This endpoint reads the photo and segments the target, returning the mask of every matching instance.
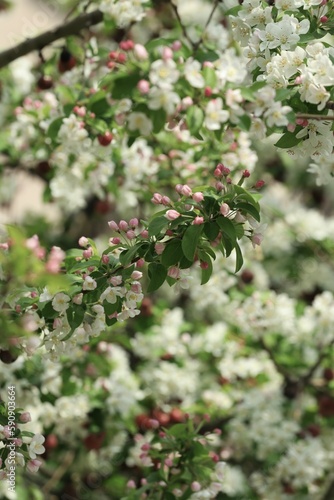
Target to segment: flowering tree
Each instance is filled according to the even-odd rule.
[[[29,224],[5,227],[0,248],[2,398],[0,417],[0,473],[3,498],[51,498],[175,499],[239,498],[243,499],[332,498],[334,388],[333,345],[333,238],[332,197],[326,190],[332,181],[334,70],[334,14],[331,3],[323,0],[192,2],[182,1],[104,0],[65,4],[69,12],[62,26],[27,40],[1,53],[1,171],[4,185],[21,169],[44,180],[46,200],[56,203],[63,215],[63,226],[55,235],[48,226],[38,235]],[[260,250],[265,228],[268,236]]]

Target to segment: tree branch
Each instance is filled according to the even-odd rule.
[[[16,46],[0,53],[0,68],[3,68],[15,60],[34,51],[39,51],[48,45],[59,39],[69,36],[78,34],[81,30],[100,23],[103,19],[103,14],[99,9],[92,12],[83,14],[82,14],[65,24],[57,27],[34,38],[30,38],[22,42]]]
[[[331,120],[329,121],[334,121],[334,115],[321,115],[313,114],[297,113],[296,116],[297,119],[308,119],[325,121]]]

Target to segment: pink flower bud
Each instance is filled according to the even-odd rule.
[[[302,83],[302,78],[301,76],[297,76],[295,79],[295,84],[299,85],[300,84]]]
[[[294,124],[290,123],[287,125],[287,129],[288,131],[293,133],[295,130],[296,126]]]
[[[180,194],[181,194],[181,193],[183,186],[182,184],[177,184],[175,187],[176,192]]]
[[[122,276],[115,276],[111,277],[109,281],[113,286],[117,286],[121,284],[122,282]]]
[[[167,196],[163,196],[162,199],[162,201],[161,201],[164,206],[168,206],[171,205],[171,201],[169,197]]]
[[[204,223],[204,217],[198,216],[197,215],[193,221],[193,225],[200,225]]]
[[[129,226],[128,227],[128,223],[124,220],[122,220],[119,222],[119,226],[120,230],[125,231],[127,231]]]
[[[148,58],[148,53],[146,49],[143,45],[139,44],[135,44],[134,49],[134,54],[138,60],[147,60]]]
[[[149,424],[153,429],[157,429],[160,425],[159,421],[155,419],[149,419]]]
[[[189,108],[189,107],[193,105],[193,100],[190,96],[186,96],[186,97],[182,99],[181,103],[182,105],[182,109],[185,110]]]
[[[197,492],[201,490],[201,486],[199,482],[195,481],[194,480],[191,484],[191,489],[193,492]]]
[[[203,66],[203,67],[207,67],[212,68],[214,67],[213,63],[210,61],[204,61]]]
[[[165,465],[168,467],[173,467],[173,460],[171,458],[167,458],[165,461]]]
[[[224,203],[220,206],[220,212],[223,216],[227,216],[230,210],[230,208],[228,204]]]
[[[219,181],[215,183],[215,187],[217,191],[218,192],[222,192],[220,191],[225,190],[225,186]]]
[[[173,51],[178,51],[182,47],[182,43],[178,40],[177,40],[173,42],[172,46],[171,46]]]
[[[118,225],[115,221],[111,220],[113,221],[109,221],[108,224],[109,228],[115,231],[118,231],[119,230],[119,226]]]
[[[38,293],[36,291],[32,291],[30,295],[32,297],[30,298],[34,298],[38,297]]]
[[[168,273],[167,273],[169,277],[176,279],[178,279],[180,275],[180,269],[178,267],[174,266],[173,266],[168,269]]]
[[[173,53],[172,49],[166,46],[164,48],[163,46],[162,57],[165,60],[172,59],[173,57]]]
[[[131,228],[135,228],[138,227],[139,223],[138,219],[136,218],[132,218],[131,220],[130,218],[129,225]]]
[[[119,237],[116,237],[112,238],[108,241],[112,242],[110,243],[113,244],[117,245],[121,243],[121,239]]]
[[[151,202],[157,205],[162,204],[162,195],[158,193],[154,193],[153,198],[152,196]]]
[[[243,177],[246,178],[250,177],[251,174],[250,173],[248,170],[244,170],[242,174]]]
[[[208,262],[201,261],[200,264],[201,269],[208,269],[209,265]]]
[[[193,200],[197,202],[198,203],[204,200],[204,196],[202,192],[194,192],[192,196]]]
[[[211,87],[207,86],[206,88],[205,86],[204,93],[205,97],[209,97],[211,96],[213,92]]]
[[[165,244],[161,242],[157,242],[155,245],[155,252],[159,255],[161,255],[163,252],[165,248]]]
[[[103,255],[102,256],[102,263],[104,264],[108,264],[110,260],[109,256],[105,254]]]
[[[323,16],[320,18],[320,22],[323,23],[327,23],[328,21],[328,17],[327,16]]]
[[[136,484],[134,480],[129,480],[127,483],[127,487],[131,489],[135,489],[136,488]]]
[[[138,271],[134,270],[136,271],[133,271],[131,275],[131,279],[136,280],[140,280],[142,278],[143,274],[142,272]]]
[[[148,230],[144,229],[146,230],[141,231],[140,236],[145,239],[148,238],[149,235]]]
[[[86,247],[89,243],[89,242],[88,238],[87,238],[83,236],[81,237],[80,237],[78,242],[80,247]]]
[[[139,259],[136,263],[136,267],[139,268],[143,267],[145,264],[145,260],[141,258],[142,259]]]
[[[29,412],[23,412],[20,416],[19,418],[21,423],[27,423],[31,421],[31,416]]]
[[[255,186],[253,186],[257,189],[261,189],[264,185],[266,183],[262,180],[258,180],[255,184]]]
[[[89,248],[83,251],[83,257],[84,259],[88,259],[93,255],[93,251],[91,247],[89,247]]]
[[[42,461],[37,459],[33,459],[33,460],[28,461],[27,466],[28,471],[34,473],[38,472],[39,469],[42,464]]]
[[[190,187],[188,185],[184,185],[181,190],[181,194],[188,197],[192,195],[192,191]]]
[[[147,451],[150,450],[151,447],[149,443],[145,443],[141,446],[141,450],[143,451]]]
[[[146,94],[149,92],[150,88],[150,83],[146,80],[143,79],[139,81],[137,85],[137,88],[141,94]]]
[[[132,240],[136,238],[136,234],[135,231],[131,230],[128,230],[126,233],[126,237],[130,240]]]
[[[72,300],[74,301],[72,302],[78,305],[81,305],[82,303],[83,297],[83,293],[78,293],[80,294],[75,295]]]
[[[177,211],[173,209],[166,211],[165,217],[169,220],[172,221],[180,217],[180,213]]]

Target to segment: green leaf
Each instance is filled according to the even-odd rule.
[[[290,148],[296,146],[301,140],[296,138],[294,134],[290,132],[286,132],[276,143],[275,146],[281,148]]]
[[[153,132],[156,133],[160,132],[164,127],[166,123],[167,119],[167,113],[162,109],[158,109],[160,110],[150,111],[150,118],[152,119],[153,125]]]
[[[236,204],[235,208],[244,212],[251,215],[253,218],[259,222],[260,222],[260,215],[259,211],[255,208],[253,204],[241,202]]]
[[[60,117],[51,122],[51,123],[48,128],[47,135],[47,136],[53,140],[54,140],[57,138],[58,134],[63,122],[63,117]]]
[[[217,237],[219,233],[220,229],[218,225],[215,221],[210,221],[212,222],[206,222],[204,225],[204,232],[207,237],[209,240],[210,241],[214,241]]]
[[[236,241],[235,249],[236,253],[236,263],[235,272],[238,272],[241,268],[243,264],[243,258],[241,250],[239,245]]]
[[[217,218],[217,222],[222,231],[223,235],[223,236],[227,236],[233,243],[235,242],[237,237],[235,227],[232,221],[224,216],[220,216]]]
[[[139,243],[128,249],[122,251],[119,257],[119,260],[122,265],[125,266],[131,263],[138,253],[138,251],[142,243]]]
[[[159,216],[161,217],[157,217],[152,220],[151,221],[148,226],[148,232],[150,237],[159,235],[162,231],[166,229],[168,225],[168,221],[166,217],[164,216]]]
[[[182,241],[179,239],[172,239],[167,243],[165,248],[161,256],[161,263],[165,266],[167,267],[172,266],[178,264],[181,259],[183,255],[182,245]]]
[[[205,262],[208,266],[206,269],[202,268],[201,271],[201,285],[206,284],[209,280],[212,274],[213,270],[212,262],[210,257],[207,253],[203,251],[199,251],[198,254],[200,261]]]
[[[186,230],[183,236],[182,241],[182,249],[185,256],[189,261],[193,262],[194,260],[195,254],[200,236],[203,230],[203,225],[190,225]]]
[[[251,126],[251,120],[250,116],[245,114],[246,115],[239,116],[239,122],[238,124],[240,129],[248,132]]]
[[[67,310],[66,312],[68,321],[72,331],[79,327],[82,324],[85,312],[83,305],[72,304]]]
[[[149,264],[148,269],[149,284],[147,290],[148,292],[152,292],[158,289],[165,282],[167,275],[167,268],[161,264],[153,262]]]
[[[126,75],[116,78],[113,86],[111,91],[111,95],[113,99],[120,99],[132,96],[133,91],[137,85],[137,84],[140,79],[140,73],[133,73],[135,74]]]
[[[216,73],[214,69],[215,68],[213,68],[206,66],[203,69],[203,75],[206,85],[212,88],[214,88],[215,87],[217,82]]]
[[[187,124],[191,134],[197,134],[200,129],[204,120],[204,113],[202,109],[197,106],[193,105],[194,106],[190,106],[187,110],[186,117]]]

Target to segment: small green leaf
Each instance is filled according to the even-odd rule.
[[[120,255],[119,258],[120,263],[124,266],[125,266],[131,263],[136,256],[137,258],[139,248],[142,244],[143,243],[139,243],[128,249],[123,250]]]
[[[290,148],[296,146],[300,141],[300,139],[297,139],[295,135],[294,134],[290,132],[287,132],[276,142],[275,146],[281,148]]]
[[[57,138],[58,134],[63,122],[63,117],[60,117],[51,122],[51,123],[48,128],[47,135],[47,136],[53,140],[54,140]]]
[[[216,73],[214,69],[215,68],[213,68],[206,66],[203,69],[203,74],[206,85],[210,87],[210,88],[214,88],[216,86],[217,80]]]
[[[207,253],[203,251],[199,251],[198,255],[200,260],[201,261],[207,264],[207,268],[202,268],[201,271],[201,285],[206,284],[209,280],[212,274],[213,270],[212,262],[210,257]]]
[[[85,312],[84,307],[81,305],[72,304],[70,308],[66,311],[67,315],[67,318],[72,331],[79,327],[82,324]]]
[[[224,216],[220,216],[217,218],[217,222],[222,231],[223,235],[223,236],[227,236],[233,243],[235,242],[237,237],[235,227],[232,221]]]
[[[249,131],[251,126],[251,120],[250,116],[246,114],[239,117],[239,124],[238,124],[240,129],[245,131]]]
[[[236,241],[235,249],[236,253],[236,263],[235,272],[238,272],[241,268],[243,264],[243,258],[241,250],[239,245]]]
[[[200,129],[204,120],[204,113],[202,109],[197,106],[193,105],[194,106],[190,106],[187,110],[186,116],[187,120],[187,124],[191,134],[197,134]]]
[[[189,261],[193,262],[195,255],[199,239],[201,234],[203,230],[203,225],[190,225],[186,230],[183,236],[182,241],[182,249],[185,256]]]
[[[153,132],[156,133],[160,132],[164,127],[166,123],[167,119],[167,114],[163,109],[159,109],[159,110],[150,111],[149,115],[152,120],[153,124]]]
[[[167,275],[167,268],[161,264],[159,263],[153,262],[149,264],[148,269],[149,284],[147,290],[148,292],[152,292],[158,289],[165,282]]]
[[[209,240],[210,241],[214,241],[217,237],[219,233],[220,229],[218,225],[215,221],[210,221],[212,222],[206,222],[204,225],[204,232],[207,237]]]
[[[154,218],[149,224],[148,227],[148,232],[150,237],[159,235],[162,231],[166,229],[168,225],[168,221],[166,217],[164,216]]]
[[[253,218],[259,222],[260,222],[260,214],[258,210],[252,204],[248,203],[241,202],[236,204],[235,208],[244,212],[251,215]]]
[[[167,243],[165,248],[161,256],[161,263],[165,266],[167,267],[172,266],[178,264],[181,259],[183,255],[182,245],[182,241],[179,239],[172,239]]]

